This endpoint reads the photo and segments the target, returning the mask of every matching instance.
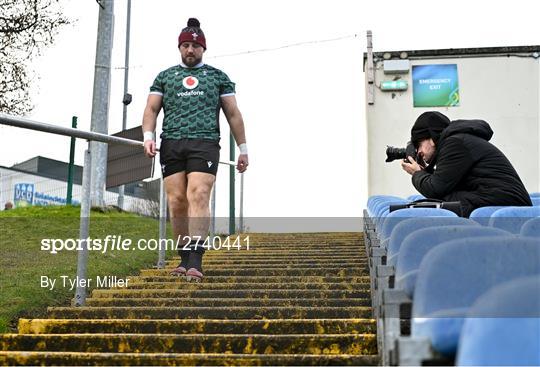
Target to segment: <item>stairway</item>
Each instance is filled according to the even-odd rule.
[[[167,269],[145,269],[130,279],[128,288],[94,289],[85,307],[49,307],[47,319],[19,319],[19,334],[0,334],[0,364],[45,365],[374,365],[378,363],[375,321],[371,317],[368,271],[361,233],[306,233],[302,234],[250,234],[250,249],[207,251],[204,258],[205,280],[201,283],[187,283],[182,279],[172,277],[167,274],[178,262],[177,258],[167,262]]]

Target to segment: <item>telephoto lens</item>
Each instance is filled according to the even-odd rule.
[[[406,157],[406,149],[404,148],[396,148],[398,147],[387,146],[386,153],[387,157],[385,161],[386,162],[391,162],[395,160],[401,159],[405,159]]]

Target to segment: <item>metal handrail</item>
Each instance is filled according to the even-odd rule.
[[[97,141],[109,144],[116,144],[143,147],[144,143],[140,141],[94,132],[83,131],[78,129],[59,126],[1,113],[0,114],[0,125],[4,125],[61,135],[88,140],[88,147],[85,151],[81,195],[81,203],[79,237],[84,242],[89,236],[89,221],[91,204],[90,199],[91,162],[90,145],[90,141]],[[167,211],[166,196],[163,181],[161,177],[160,186],[160,211],[159,230],[160,244],[162,239],[166,238],[166,215]],[[82,250],[78,252],[77,265],[77,273],[78,279],[86,279],[88,258],[88,247],[84,246]],[[81,286],[79,281],[75,293],[74,306],[84,306],[86,299],[86,286]],[[165,264],[165,248],[160,245],[157,267],[162,269]],[[232,166],[237,164],[233,161],[218,161],[221,164]],[[215,219],[215,201],[213,207],[212,215]],[[243,194],[243,178],[241,181],[241,195]],[[243,206],[243,198],[241,197],[241,202]]]

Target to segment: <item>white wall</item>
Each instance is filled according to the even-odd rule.
[[[386,145],[404,147],[410,136],[410,130],[416,118],[422,113],[429,110],[438,110],[452,119],[484,119],[490,124],[494,132],[491,142],[504,152],[516,168],[528,191],[540,191],[540,151],[539,147],[540,133],[539,125],[540,93],[539,59],[527,57],[491,56],[487,57],[430,59],[411,60],[411,72],[413,65],[432,64],[458,64],[460,106],[444,108],[413,108],[412,72],[402,77],[409,83],[409,90],[402,92],[383,92],[375,87],[375,105],[366,105],[368,132],[368,175],[369,195],[382,194],[391,194],[405,197],[416,192],[410,180],[410,176],[402,170],[398,160],[391,163],[384,163]],[[376,62],[375,85],[379,85],[382,80],[392,80],[392,75],[383,75],[382,61]]]

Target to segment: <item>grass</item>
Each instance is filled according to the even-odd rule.
[[[62,206],[51,206],[47,207],[29,207],[0,212],[0,333],[15,331],[18,317],[34,318],[46,316],[46,306],[69,305],[75,291],[61,285],[60,276],[65,275],[72,279],[76,276],[77,251],[60,251],[54,255],[41,249],[41,240],[46,239],[79,239],[80,207]],[[99,211],[93,210],[90,217],[90,237],[103,239],[108,235],[122,236],[123,239],[131,239],[135,244],[138,239],[158,238],[158,222],[154,219],[142,217],[132,214],[115,211]],[[154,266],[158,257],[158,250],[110,250],[104,253],[97,251],[90,251],[88,262],[88,271],[87,278],[94,279],[98,276],[115,275],[120,277],[137,274],[141,268]],[[51,290],[41,287],[41,276],[58,279],[55,288]]]

